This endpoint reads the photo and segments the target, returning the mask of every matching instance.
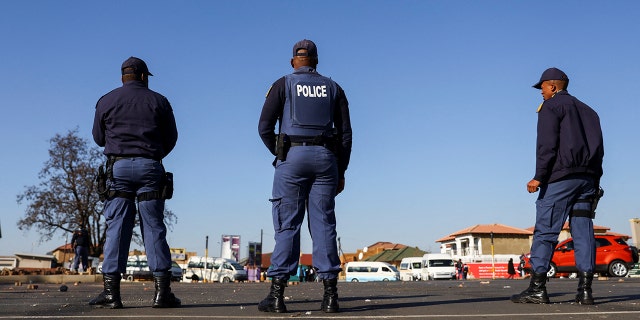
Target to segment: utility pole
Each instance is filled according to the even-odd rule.
[[[206,237],[205,246],[204,273],[203,282],[207,283],[208,281],[207,276],[208,258],[208,240],[209,236],[207,235]]]

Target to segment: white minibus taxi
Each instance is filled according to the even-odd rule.
[[[348,262],[346,266],[346,282],[386,281],[398,281],[400,277],[399,272],[394,266],[384,262],[355,261],[357,262]]]

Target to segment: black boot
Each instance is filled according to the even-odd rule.
[[[587,272],[578,272],[579,279],[578,290],[575,300],[578,304],[589,305],[594,305],[594,300],[592,294],[592,287],[591,289],[594,274]]]
[[[115,309],[119,309],[123,308],[120,293],[120,288],[121,274],[104,274],[103,277],[104,286],[104,290],[95,298],[90,301],[88,305],[94,305],[98,307],[104,308]]]
[[[547,293],[546,288],[546,283],[547,277],[546,273],[532,273],[531,279],[529,287],[525,290],[519,294],[511,296],[511,301],[515,303],[529,303],[546,304],[550,303]]]
[[[155,294],[152,307],[155,308],[176,308],[181,306],[181,300],[176,297],[171,291],[170,285],[171,279],[171,274],[168,272],[162,275],[158,275],[154,274]]]
[[[281,279],[273,278],[271,285],[270,292],[265,299],[260,302],[258,306],[259,311],[267,312],[286,313],[287,311],[286,307],[284,303],[284,291],[287,284],[287,280],[280,278]]]
[[[337,278],[323,280],[324,288],[324,292],[323,299],[321,307],[321,310],[327,313],[335,313],[339,312],[338,298],[337,287]]]

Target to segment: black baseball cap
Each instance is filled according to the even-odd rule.
[[[310,40],[304,39],[302,40],[297,42],[293,47],[293,56],[303,56],[316,57],[318,56],[317,52],[317,48],[314,42]],[[298,53],[299,49],[306,49],[307,51],[303,53],[302,52]]]
[[[544,81],[551,80],[561,80],[566,81],[568,86],[569,79],[567,75],[562,71],[557,68],[553,67],[545,70],[542,74],[539,81],[531,87],[533,87],[537,89],[541,89],[541,85]]]
[[[135,57],[132,56],[123,62],[121,69],[122,74],[144,74],[152,76],[154,75],[150,73],[146,64],[142,59]],[[124,70],[128,68],[130,68],[133,70],[128,70],[126,71]]]

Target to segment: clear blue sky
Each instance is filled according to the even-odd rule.
[[[381,240],[438,251],[437,239],[472,225],[498,223],[526,229],[534,224],[536,194],[527,194],[525,187],[534,174],[536,109],[543,97],[532,86],[547,67],[560,67],[572,80],[568,91],[600,112],[605,141],[605,174],[602,181],[605,191],[595,223],[630,235],[629,219],[640,216],[637,183],[640,179],[638,140],[640,128],[638,19],[639,1],[573,1],[212,1],[4,1],[0,6],[0,100],[3,106],[0,121],[1,168],[0,183],[0,256],[22,252],[45,253],[64,243],[63,233],[46,243],[38,243],[38,233],[17,231],[16,224],[26,208],[15,201],[28,185],[38,184],[38,173],[48,158],[49,138],[77,127],[81,136],[93,143],[91,132],[95,103],[100,96],[120,85],[119,65],[132,54],[145,60],[153,74],[149,87],[167,96],[173,106],[180,134],[176,148],[165,160],[165,167],[175,173],[176,191],[168,206],[180,219],[168,237],[171,246],[203,253],[205,235],[215,255],[221,234],[241,235],[243,258],[249,241],[259,241],[263,229],[265,253],[273,249],[270,197],[273,173],[272,158],[257,135],[257,124],[264,97],[271,83],[290,71],[291,45],[306,37],[319,45],[319,72],[338,81],[349,97],[354,134],[353,152],[345,190],[337,199],[338,234],[347,253]],[[302,251],[310,252],[310,240],[306,231]]]

